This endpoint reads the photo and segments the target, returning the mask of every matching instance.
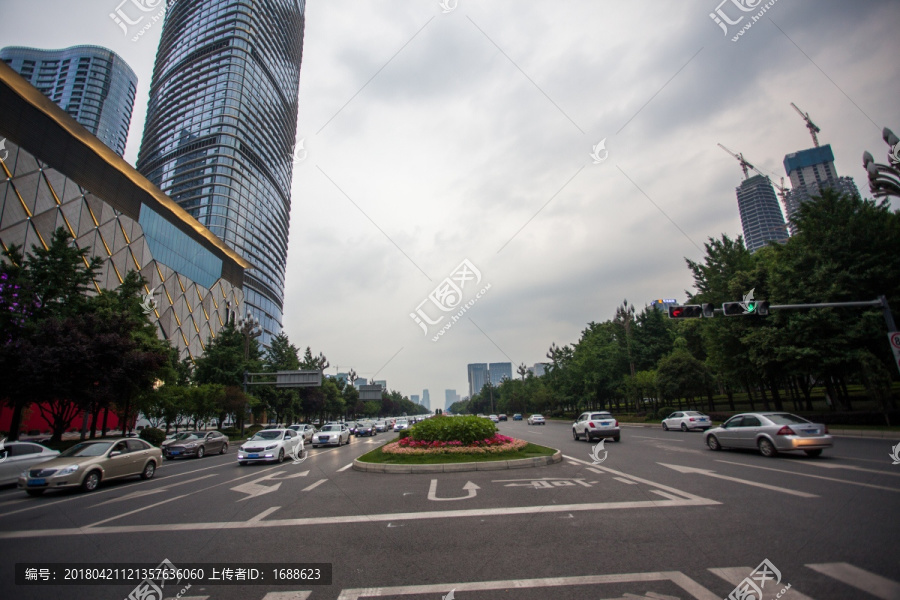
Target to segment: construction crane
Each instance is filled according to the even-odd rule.
[[[733,152],[720,143],[717,145],[733,157],[738,160],[740,164],[744,174],[745,179],[749,179],[748,167],[755,171],[760,172],[752,164],[745,160],[742,154]]]
[[[802,117],[806,123],[806,126],[810,133],[812,137],[815,147],[819,148],[819,143],[817,135],[821,130],[818,126],[813,123],[810,118],[808,113],[804,113],[797,105],[792,102],[791,101],[791,105],[796,111]]]

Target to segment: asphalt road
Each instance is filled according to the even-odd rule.
[[[450,598],[538,600],[550,597],[722,599],[766,559],[780,572],[780,583],[765,581],[763,598],[772,598],[789,584],[785,599],[900,599],[900,564],[895,547],[900,535],[900,465],[891,465],[889,440],[841,438],[819,458],[785,455],[770,460],[752,452],[706,450],[702,434],[624,426],[621,443],[607,441],[596,465],[591,444],[572,440],[570,423],[551,422],[541,428],[509,421],[499,425],[500,432],[563,450],[564,462],[541,468],[437,474],[398,475],[357,472],[349,467],[353,459],[394,436],[356,439],[347,447],[312,450],[306,462],[238,467],[233,449],[228,455],[166,462],[151,481],[135,479],[102,485],[95,493],[51,492],[34,499],[13,488],[0,489],[0,599],[128,599],[135,584],[59,586],[15,585],[14,564],[85,562],[101,567],[127,563],[225,563],[265,567],[265,563],[332,563],[333,585],[274,584],[270,567],[256,585],[195,585],[183,592],[182,600],[350,600],[373,597],[410,600]],[[169,584],[162,596],[173,599],[184,589]]]

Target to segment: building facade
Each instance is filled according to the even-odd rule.
[[[431,410],[430,394],[429,389],[424,389],[422,396],[421,405]]]
[[[457,394],[455,389],[445,389],[445,402],[444,409],[447,410],[449,409],[451,405],[460,400],[459,395]]]
[[[512,364],[508,362],[503,363],[490,363],[488,366],[489,376],[492,386],[496,387],[500,385],[504,379],[512,379]]]
[[[137,88],[137,77],[126,61],[110,50],[96,46],[74,46],[58,50],[47,50],[24,47],[7,47],[0,50],[0,59],[61,108],[86,129],[121,156],[125,150]]]
[[[830,188],[842,194],[860,195],[857,187],[852,178],[838,176],[834,163],[834,156],[831,146],[826,145],[797,152],[786,155],[783,162],[786,174],[790,177],[792,189],[786,191],[784,196],[785,210],[788,221],[788,226],[792,235],[796,233],[795,226],[789,221],[797,212],[801,204],[821,195],[823,189]]]
[[[771,182],[768,178],[760,175],[756,175],[743,181],[736,191],[745,245],[752,253],[773,241],[784,243],[788,238],[788,232],[779,203]]]
[[[467,365],[469,392],[469,398],[472,398],[475,394],[480,392],[484,385],[488,380],[488,365],[485,363],[476,363]]]
[[[136,168],[207,228],[255,266],[244,278],[245,305],[259,319],[263,334],[259,341],[265,345],[281,331],[291,199],[290,195],[298,106],[298,91],[305,18],[305,0],[265,0],[253,4],[237,0],[179,0],[167,10],[155,64],[144,134]]]

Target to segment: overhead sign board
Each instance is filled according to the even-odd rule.
[[[318,370],[299,370],[295,371],[278,371],[276,374],[276,387],[281,388],[308,387],[320,387],[322,384],[322,372]]]
[[[359,388],[360,401],[373,400],[382,400],[382,385],[361,385]]]

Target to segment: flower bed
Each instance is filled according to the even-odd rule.
[[[397,455],[471,454],[496,454],[511,451],[521,451],[529,444],[524,440],[513,438],[499,434],[495,434],[489,438],[475,441],[471,444],[466,445],[458,441],[434,441],[414,440],[407,437],[383,446],[381,450],[384,454]]]

